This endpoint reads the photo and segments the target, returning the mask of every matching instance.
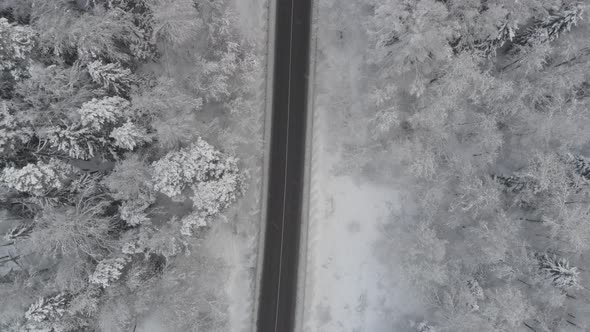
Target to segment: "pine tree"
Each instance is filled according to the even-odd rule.
[[[116,155],[116,149],[132,150],[137,146],[151,140],[144,128],[139,128],[130,121],[129,107],[130,102],[120,97],[106,97],[101,99],[93,99],[85,103],[77,111],[80,120],[66,119],[62,125],[46,128],[40,137],[47,141],[49,147],[60,152],[65,152],[70,158],[88,160],[100,152]]]
[[[427,321],[425,320],[421,322],[416,326],[416,332],[437,332],[437,331],[434,326],[430,325],[431,324]]]
[[[172,152],[153,164],[154,168],[154,185],[155,189],[172,198],[184,200],[184,194],[190,195],[193,203],[193,214],[183,220],[183,234],[190,234],[190,228],[194,225],[202,226],[207,224],[207,217],[214,216],[218,214],[236,200],[243,190],[244,180],[244,174],[238,169],[238,158],[227,156],[218,151],[211,145],[199,138],[197,142],[181,151]]]
[[[113,145],[124,150],[133,151],[137,147],[152,140],[148,135],[145,129],[137,127],[137,126],[129,120],[122,125],[113,129],[110,136],[114,141]]]
[[[106,125],[118,123],[124,116],[125,110],[129,108],[131,102],[119,97],[107,97],[100,99],[95,98],[83,104],[77,111],[81,118],[81,126],[88,127],[97,132],[105,130]]]
[[[22,222],[17,225],[18,226],[13,227],[5,234],[4,238],[8,241],[13,241],[21,239],[28,238],[30,234],[33,229],[33,223],[26,223]]]
[[[111,63],[103,64],[102,60],[97,60],[88,64],[87,69],[93,81],[102,86],[105,90],[121,96],[127,96],[131,88],[133,81],[131,70],[116,63]]]
[[[35,33],[30,27],[13,24],[8,22],[7,18],[1,17],[0,20],[0,73],[4,72],[8,73],[17,81],[27,77],[29,75],[30,55],[35,43]]]
[[[546,19],[535,24],[516,36],[514,40],[515,43],[521,45],[530,45],[536,43],[541,43],[550,42],[558,38],[560,34],[566,31],[570,31],[572,27],[576,25],[582,18],[583,9],[582,6],[577,5],[575,6],[569,7],[559,12],[550,14]]]
[[[492,179],[505,187],[508,192],[514,193],[518,193],[530,188],[534,188],[535,184],[534,185],[533,179],[528,178],[514,175],[509,176],[497,175],[492,175]]]
[[[481,287],[476,279],[471,279],[467,281],[467,285],[469,289],[471,294],[475,299],[479,300],[483,300],[484,298],[484,293],[482,287]]]
[[[161,159],[154,163],[154,183],[155,189],[170,197],[180,196],[185,189],[196,183],[217,180],[238,173],[237,164],[237,159],[225,156],[211,145],[200,138],[189,147],[181,150],[169,153]]]
[[[515,28],[508,20],[502,24],[497,33],[494,37],[491,36],[486,40],[475,47],[482,52],[485,57],[490,58],[495,56],[498,48],[502,47],[505,43],[514,39],[515,35]]]
[[[25,318],[30,321],[41,322],[49,320],[53,320],[59,318],[63,316],[66,310],[66,308],[69,302],[70,296],[65,293],[60,293],[56,295],[51,297],[41,297],[34,303],[29,307],[25,314]]]
[[[89,281],[91,284],[95,284],[99,285],[103,288],[107,287],[114,281],[118,280],[122,274],[122,270],[124,269],[128,262],[128,258],[124,257],[106,259],[99,262],[93,274],[90,276]]]
[[[55,161],[47,163],[41,161],[36,164],[28,164],[22,168],[6,167],[0,174],[0,182],[7,186],[20,192],[25,192],[37,196],[42,196],[53,190],[63,188],[64,174],[60,174],[59,169],[60,165]]]
[[[582,177],[587,180],[590,180],[590,160],[587,158],[583,156],[579,155],[568,154],[567,158],[572,164],[576,173],[580,175]]]
[[[569,261],[564,258],[560,258],[555,255],[541,254],[536,254],[536,257],[539,262],[539,266],[541,270],[553,284],[555,286],[561,289],[565,289],[578,286],[578,272],[576,267],[570,267]]]
[[[33,131],[30,129],[29,124],[16,116],[12,114],[11,110],[10,110],[6,101],[2,101],[0,108],[0,153],[5,156],[8,156],[30,141],[33,135]]]

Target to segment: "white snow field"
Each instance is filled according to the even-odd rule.
[[[345,162],[342,154],[346,135],[353,136],[357,133],[335,128],[343,114],[363,107],[363,79],[368,73],[363,60],[367,39],[360,21],[361,9],[359,5],[348,3],[338,7],[341,12],[330,11],[330,1],[316,1],[314,38],[316,49],[311,58],[315,61],[312,109],[313,125],[310,136],[312,148],[309,207],[307,231],[304,235],[301,261],[304,292],[299,304],[301,313],[298,331],[315,332],[380,332],[402,331],[402,326],[408,326],[407,317],[418,311],[418,305],[404,279],[392,266],[396,265],[395,253],[383,253],[378,246],[385,240],[381,225],[400,208],[404,188],[381,184],[367,177],[335,171]]]

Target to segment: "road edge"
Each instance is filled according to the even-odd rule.
[[[314,129],[315,79],[317,60],[317,25],[316,23],[319,0],[312,0],[311,19],[309,60],[307,98],[307,122],[305,139],[306,145],[304,172],[304,184],[301,217],[301,223],[299,247],[299,261],[297,269],[297,292],[295,314],[295,331],[303,331],[305,324],[305,315],[306,307],[305,303],[308,273],[307,268],[308,259],[307,255],[308,241],[308,232],[311,197],[310,193],[311,187],[311,174],[314,151],[314,144],[313,135]]]
[[[274,82],[275,37],[276,33],[276,0],[268,0],[266,8],[267,12],[266,80],[265,97],[264,124],[263,144],[264,150],[262,171],[261,188],[260,218],[259,223],[258,246],[256,261],[255,283],[254,290],[255,302],[253,307],[251,327],[250,331],[255,332],[257,328],[258,313],[260,305],[260,300],[265,244],[266,223],[268,196],[268,178],[270,162],[270,142],[272,119],[273,88]]]

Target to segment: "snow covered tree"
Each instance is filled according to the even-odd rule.
[[[519,193],[526,190],[530,190],[534,192],[538,190],[535,179],[529,176],[523,176],[513,175],[509,176],[499,175],[492,175],[492,179],[498,183],[505,187],[505,190],[512,193]]]
[[[203,139],[199,138],[195,143],[190,146],[179,151],[169,153],[153,164],[154,168],[155,189],[171,197],[179,196],[194,183],[201,182],[214,181],[220,179],[226,175],[232,175],[238,172],[237,165],[237,159],[230,157],[226,157]]]
[[[516,27],[508,20],[502,24],[498,30],[496,36],[491,36],[486,40],[480,44],[476,46],[483,54],[487,58],[496,56],[497,49],[503,46],[505,43],[510,42],[514,39]]]
[[[578,286],[578,277],[579,273],[576,267],[570,267],[569,261],[567,259],[558,257],[554,255],[545,254],[536,254],[536,257],[539,263],[539,268],[553,284],[555,286],[561,289],[566,289]]]
[[[31,53],[35,44],[35,32],[31,27],[19,25],[13,23],[9,23],[6,18],[0,16],[0,75],[2,75],[2,83],[6,79],[11,78],[17,81],[28,77],[29,73],[30,59]],[[0,96],[5,88],[0,85]]]
[[[116,242],[113,237],[115,226],[111,217],[103,215],[105,210],[110,203],[98,194],[91,197],[79,197],[75,206],[46,207],[34,220],[34,229],[28,238],[21,242],[20,247],[23,251],[47,257],[61,258],[65,256],[82,261],[89,258],[99,259],[114,249]]]
[[[583,7],[579,5],[574,5],[551,14],[543,20],[534,24],[523,32],[516,35],[514,42],[521,45],[530,45],[536,43],[541,43],[550,42],[559,37],[560,34],[564,32],[569,31],[582,19]]]
[[[579,155],[568,154],[566,157],[569,162],[573,165],[575,171],[583,178],[587,180],[590,180],[590,160],[587,158],[583,156]]]
[[[91,284],[95,284],[99,285],[103,288],[107,287],[113,282],[119,279],[121,275],[123,270],[127,264],[129,260],[127,257],[119,257],[117,258],[113,258],[101,260],[96,267],[94,273],[90,276],[89,281]]]
[[[130,103],[126,100],[119,97],[107,97],[100,99],[93,99],[85,103],[77,111],[78,119],[64,121],[64,125],[56,126],[47,128],[42,137],[46,139],[50,147],[60,152],[65,152],[70,158],[87,160],[93,157],[98,153],[116,155],[115,149],[132,150],[145,142],[149,142],[150,138],[145,130],[138,127],[130,121],[131,113],[129,109]]]
[[[183,200],[187,193],[192,199],[195,212],[201,213],[201,217],[215,216],[237,199],[243,188],[244,176],[238,169],[238,159],[233,157],[223,155],[211,145],[199,138],[193,145],[176,152],[171,152],[153,164],[155,189],[172,198]]]
[[[105,64],[99,59],[88,64],[87,67],[89,73],[93,81],[101,86],[106,90],[120,96],[127,96],[130,91],[133,80],[131,70],[116,63],[109,63]]]
[[[175,256],[188,250],[188,243],[184,240],[182,235],[179,230],[177,217],[173,218],[157,229],[154,227],[145,225],[125,235],[123,241],[122,252],[129,255],[142,254],[147,258],[151,255],[161,255],[167,260]]]
[[[152,176],[152,170],[147,164],[143,158],[137,155],[130,155],[124,160],[116,164],[113,172],[104,178],[103,182],[108,189],[114,199],[122,201],[119,211],[120,217],[133,227],[144,223],[149,220],[146,210],[156,201],[156,193],[153,187]]]
[[[192,94],[172,79],[168,77],[159,77],[154,83],[153,87],[140,91],[136,94],[132,94],[132,104],[137,113],[148,118],[152,119],[151,126],[151,130],[155,132],[154,136],[158,145],[166,151],[177,149],[184,143],[192,142],[196,138],[199,125],[197,121],[197,115],[202,108],[203,104],[202,98],[197,98]]]
[[[193,235],[193,228],[199,228],[208,226],[208,222],[206,217],[204,217],[201,213],[197,212],[193,212],[186,216],[181,219],[180,221],[182,225],[180,230],[181,234],[185,236],[189,236]]]
[[[77,110],[80,117],[82,126],[89,127],[96,131],[102,131],[106,125],[113,124],[119,121],[124,115],[125,111],[130,105],[128,101],[119,97],[106,97],[102,99],[98,99],[94,98],[90,101],[83,104],[81,108]]]
[[[49,163],[40,161],[36,164],[29,164],[21,168],[8,167],[2,170],[0,177],[0,182],[10,188],[37,196],[43,196],[54,190],[62,189],[66,174],[61,174],[57,160],[53,160]]]
[[[42,51],[47,54],[64,60],[68,63],[73,63],[77,60],[86,63],[100,59],[110,62],[129,64],[144,54],[148,42],[143,29],[135,24],[134,17],[131,13],[119,8],[106,8],[102,6],[96,6],[90,11],[81,12],[73,9],[70,1],[48,0],[49,1],[37,2],[32,8],[31,18],[39,32],[39,44]]]
[[[34,303],[29,307],[25,314],[25,318],[30,321],[37,322],[39,323],[45,321],[58,319],[63,316],[66,311],[69,302],[70,296],[64,293],[60,293],[54,296],[46,297],[41,297]]]
[[[448,20],[449,12],[447,8],[443,3],[433,0],[422,0],[411,3],[405,3],[401,1],[390,0],[375,4],[374,13],[367,24],[369,36],[375,48],[375,52],[370,55],[371,61],[377,61],[381,65],[380,76],[395,79],[399,77],[404,77],[407,83],[402,87],[407,91],[417,96],[422,95],[429,81],[434,79],[440,69],[451,59],[452,48],[447,41],[453,37],[454,22]]]
[[[137,147],[151,141],[151,137],[150,137],[145,129],[137,127],[134,123],[129,120],[120,126],[113,129],[109,137],[114,140],[113,145],[121,149],[129,151],[133,151]]]
[[[467,285],[473,297],[478,300],[482,300],[485,298],[483,290],[476,279],[470,279],[467,281]]]
[[[590,249],[590,226],[587,221],[590,213],[590,207],[586,204],[568,204],[568,198],[567,193],[562,195],[555,195],[549,203],[552,203],[546,207],[542,219],[549,227],[549,232],[552,238],[558,240],[562,245],[562,249],[570,250],[576,252],[583,252]]]
[[[31,223],[27,223],[21,222],[17,226],[10,228],[6,234],[5,233],[4,239],[8,241],[13,241],[23,239],[28,237],[33,229],[33,224]]]
[[[202,26],[202,22],[198,18],[197,12],[192,0],[157,0],[152,2],[152,8],[154,16],[154,25],[152,35],[152,43],[161,42],[167,43],[168,47],[180,46],[185,42],[189,40],[194,40]]]
[[[427,321],[425,320],[416,325],[416,332],[437,332],[436,328]]]
[[[3,100],[0,106],[0,153],[4,156],[11,156],[15,151],[20,149],[22,146],[30,141],[33,135],[33,131],[25,119],[21,119],[10,111],[7,102]]]
[[[129,49],[136,59],[143,61],[157,58],[158,54],[156,46],[152,41],[152,37],[155,24],[154,15],[154,3],[149,0],[95,0],[93,1],[105,3],[105,7],[110,10],[115,9],[122,10],[132,17],[133,24],[138,28],[141,33],[143,38],[134,42],[129,45]]]

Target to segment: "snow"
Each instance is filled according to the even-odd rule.
[[[302,252],[304,295],[298,306],[302,306],[301,330],[308,332],[402,331],[409,328],[409,320],[422,310],[400,270],[395,268],[397,258],[394,252],[383,252],[384,234],[382,227],[392,215],[400,212],[405,187],[392,185],[397,179],[389,179],[380,183],[356,172],[335,173],[334,169],[342,163],[344,144],[346,134],[339,125],[350,109],[362,110],[363,100],[367,94],[364,90],[365,77],[371,74],[364,64],[366,40],[360,20],[361,10],[357,5],[341,6],[341,13],[334,13],[325,8],[319,8],[318,25],[315,35],[318,40],[315,58],[316,64],[313,107],[313,125],[311,136],[312,148],[309,203],[306,239]]]
[[[258,275],[257,267],[260,257],[259,247],[261,230],[265,221],[262,211],[264,164],[264,157],[265,151],[260,150],[254,151],[241,151],[246,155],[255,156],[248,161],[250,179],[248,191],[235,209],[236,213],[232,218],[229,223],[219,224],[213,229],[206,244],[210,251],[218,254],[228,268],[228,277],[225,288],[228,304],[228,330],[233,332],[254,331],[256,318],[257,281]],[[267,63],[268,59],[267,47],[272,47],[272,41],[267,39],[267,31],[269,27],[269,0],[235,0],[234,5],[241,31],[244,37],[255,44],[262,63]],[[259,121],[258,134],[261,140],[265,137],[267,113],[268,101],[262,101]],[[267,94],[261,93],[257,98],[264,99]],[[269,142],[265,141],[262,146],[266,149]],[[262,77],[267,78],[269,73],[264,73]],[[255,148],[261,147],[257,144]]]
[[[310,308],[313,312],[307,327],[309,331],[390,331],[398,318],[399,313],[405,313],[411,301],[404,289],[388,287],[392,277],[389,273],[387,267],[379,262],[375,244],[381,239],[380,225],[389,214],[389,204],[397,203],[399,192],[371,183],[355,183],[354,179],[344,176],[325,180],[322,184],[326,207],[314,221],[317,225],[313,226],[313,249],[310,254],[314,256],[310,267],[311,279],[315,281],[308,291],[310,295]]]
[[[404,278],[400,275],[392,275],[392,269],[381,261],[378,243],[383,240],[381,226],[395,210],[399,209],[400,199],[400,191],[360,178],[331,175],[330,166],[339,158],[337,153],[331,154],[324,154],[327,161],[314,170],[312,189],[311,215],[309,221],[305,294],[304,325],[305,331],[339,332],[354,331],[390,331],[402,321],[406,315],[411,315],[418,307],[404,283]],[[395,265],[396,255],[391,252],[389,264]]]

